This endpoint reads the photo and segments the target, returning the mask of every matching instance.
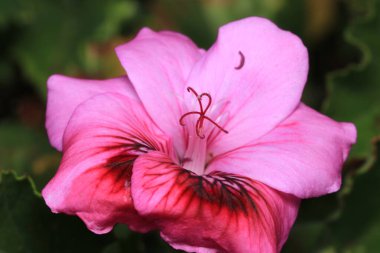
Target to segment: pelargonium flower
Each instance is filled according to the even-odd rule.
[[[79,216],[91,231],[99,234],[109,232],[116,223],[125,223],[133,230],[141,232],[159,230],[163,239],[176,249],[201,253],[224,252],[279,252],[284,243],[295,220],[301,199],[319,196],[339,190],[341,182],[341,168],[356,137],[355,127],[350,123],[338,123],[299,102],[308,73],[308,53],[301,40],[290,32],[284,31],[266,19],[251,17],[221,27],[215,44],[207,51],[200,49],[188,38],[175,32],[155,32],[147,28],[142,29],[133,40],[116,48],[116,53],[127,74],[122,77],[106,80],[82,80],[54,74],[48,81],[48,97],[46,125],[51,143],[56,148],[63,151],[63,158],[57,173],[43,191],[43,197],[53,212],[61,212]]]

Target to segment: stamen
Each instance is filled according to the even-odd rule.
[[[205,137],[205,135],[203,133],[203,126],[200,125],[203,124],[203,119],[200,118],[203,116],[199,116],[201,117],[197,120],[196,125],[196,132],[199,138],[204,139]]]
[[[207,116],[203,116],[203,118],[208,120],[212,123],[222,131],[227,134],[229,134],[227,133],[229,132],[224,129],[214,121],[208,117]]]
[[[245,62],[245,57],[241,51],[238,52],[240,56],[240,61],[239,65],[234,68],[237,70],[238,70],[242,68],[244,66]]]
[[[188,113],[183,114],[179,120],[180,125],[184,126],[185,125],[183,121],[185,117],[189,116],[190,115],[199,115],[199,117],[196,123],[196,133],[199,138],[204,139],[205,137],[204,133],[203,132],[203,124],[205,119],[212,123],[214,125],[220,130],[227,134],[228,134],[228,131],[223,128],[219,125],[213,120],[207,116],[206,117],[206,112],[207,112],[211,105],[212,101],[211,95],[207,93],[202,93],[200,96],[193,88],[189,87],[187,88],[188,92],[193,93],[196,97],[199,104],[200,110],[200,112],[196,111],[186,112]],[[202,101],[202,97],[207,97],[208,101],[207,105],[205,109],[203,107]]]
[[[182,115],[179,121],[181,126],[182,126],[186,125],[183,123],[183,119],[187,116],[192,114],[196,114],[203,115],[199,112],[192,111],[194,112],[190,112],[183,114],[185,115]]]

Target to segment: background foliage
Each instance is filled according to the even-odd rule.
[[[310,55],[310,75],[303,99],[306,103],[338,120],[354,122],[358,129],[358,139],[344,170],[344,184],[340,192],[322,198],[307,200],[302,203],[298,220],[283,251],[288,252],[353,253],[380,252],[380,157],[380,33],[380,0],[163,0],[151,1],[120,0],[1,0],[0,5],[0,247],[0,252],[61,253],[65,252],[134,253],[176,252],[162,242],[156,233],[142,235],[131,232],[124,226],[118,226],[109,234],[100,236],[90,233],[78,218],[52,214],[41,199],[39,192],[56,170],[61,155],[50,147],[44,128],[44,117],[46,93],[46,80],[49,75],[56,73],[92,78],[105,78],[123,74],[113,51],[114,46],[132,38],[141,27],[148,26],[158,29],[170,29],[186,33],[200,46],[207,48],[212,44],[219,26],[231,20],[255,15],[267,17],[273,20],[281,27],[300,35],[308,48]]]

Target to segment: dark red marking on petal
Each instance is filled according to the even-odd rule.
[[[130,184],[132,173],[132,166],[137,156],[120,153],[109,157],[105,162],[90,168],[76,178],[72,183],[70,192],[66,200],[66,205],[72,208],[65,212],[75,214],[80,214],[81,218],[99,228],[111,227],[117,223],[121,223],[128,224],[131,229],[143,232],[149,231],[151,225],[139,216],[133,205],[130,188]]]
[[[89,187],[93,188],[93,195],[94,195],[97,190],[107,191],[109,195],[110,194],[116,194],[121,191],[127,191],[127,187],[126,185],[130,184],[131,177],[133,164],[140,154],[147,152],[145,151],[141,151],[141,147],[146,147],[138,143],[116,143],[109,146],[101,148],[102,152],[110,152],[114,153],[108,158],[104,162],[92,167],[85,172],[83,176],[87,177],[88,175],[91,179],[93,184],[88,186]],[[107,184],[111,186],[105,188],[101,187],[102,184]],[[81,183],[90,183],[85,180]],[[113,151],[119,151],[115,153]],[[89,197],[93,198],[93,196]],[[128,194],[129,196],[129,189]]]
[[[98,141],[104,145],[96,148],[91,148],[92,152],[84,152],[82,157],[80,157],[80,162],[90,159],[94,159],[99,161],[79,175],[75,179],[72,183],[70,192],[66,199],[66,205],[70,207],[65,212],[75,214],[80,214],[81,218],[89,222],[95,222],[93,217],[96,217],[96,227],[103,228],[112,226],[116,223],[126,223],[134,230],[145,232],[151,228],[151,224],[140,217],[135,208],[132,200],[130,187],[132,174],[132,169],[136,159],[141,155],[153,150],[166,150],[163,143],[156,142],[144,135],[137,132],[133,134],[127,133],[120,129],[113,131],[116,135],[97,135],[92,137],[95,143]]]
[[[239,65],[235,67],[236,70],[240,70],[242,67],[243,69],[243,67],[245,63],[245,58],[244,54],[240,51],[238,52],[240,56],[240,60]]]
[[[158,192],[160,187],[168,183],[165,180],[156,185],[154,182],[163,175],[169,176],[175,182],[168,191],[167,196],[176,192],[177,197],[176,204],[185,205],[184,211],[189,206],[193,205],[196,200],[212,205],[216,214],[227,208],[231,213],[240,213],[248,216],[251,212],[258,213],[258,209],[254,199],[259,198],[262,202],[262,196],[259,190],[253,186],[260,183],[254,183],[251,179],[245,177],[233,174],[216,171],[205,175],[199,175],[180,167],[169,160],[151,160],[151,164],[159,163],[162,168],[159,173],[156,174],[157,166],[151,167],[147,167],[145,175],[147,184],[143,186]],[[198,203],[199,206],[203,203]]]
[[[182,160],[181,158],[179,162],[182,167],[185,163],[193,161],[192,160],[192,159],[188,157],[184,157]]]
[[[106,194],[110,198],[114,195],[118,194],[122,192],[127,192],[125,184],[131,180],[131,172],[132,166],[114,167],[107,167],[107,163],[105,163],[93,167],[89,169],[82,175],[78,179],[77,184],[86,184],[87,191],[91,193],[90,197],[90,206],[98,191],[101,191],[101,194]],[[103,185],[107,185],[107,187],[103,187]]]
[[[138,131],[137,134],[132,134],[124,132],[118,128],[122,135],[98,135],[94,138],[109,138],[110,140],[108,146],[103,146],[93,153],[93,155],[98,155],[106,152],[110,152],[110,156],[103,162],[89,169],[85,174],[90,173],[98,174],[92,179],[98,181],[95,185],[94,190],[95,192],[102,182],[102,181],[111,180],[114,182],[113,186],[108,188],[109,192],[112,193],[119,191],[126,190],[126,185],[130,184],[133,164],[139,155],[147,153],[148,151],[159,150],[164,152],[168,150],[160,143],[153,141],[144,134]]]
[[[188,92],[189,92],[194,94],[199,104],[200,111],[193,111],[183,114],[179,120],[180,125],[184,126],[185,125],[183,121],[185,117],[189,116],[190,115],[199,115],[199,117],[196,123],[196,133],[199,138],[204,139],[205,137],[204,133],[203,132],[203,127],[204,121],[205,119],[212,123],[214,125],[221,131],[227,134],[228,134],[228,131],[223,128],[219,125],[213,120],[207,116],[206,117],[206,113],[210,107],[212,102],[212,98],[210,94],[206,93],[202,93],[200,96],[192,87],[187,88]],[[203,107],[202,101],[202,97],[206,97],[208,98],[208,102],[205,109]]]
[[[105,151],[120,150],[117,154],[112,156],[105,161],[104,167],[111,169],[120,169],[131,170],[134,162],[139,155],[146,153],[153,150],[159,150],[159,145],[150,143],[138,137],[134,136],[128,137],[116,136],[112,136],[112,138],[124,140],[121,142],[115,142],[108,146],[103,147],[102,150]]]
[[[234,174],[217,171],[211,172],[205,175],[197,175],[172,162],[168,156],[160,152],[154,151],[137,158],[132,177],[132,192],[136,209],[155,224],[171,245],[186,245],[185,250],[193,252],[190,248],[196,249],[201,247],[211,249],[216,252],[279,252],[295,217],[298,200],[294,197],[284,194],[250,178]]]

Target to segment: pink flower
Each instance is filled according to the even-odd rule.
[[[254,17],[230,23],[220,28],[216,43],[207,51],[197,48],[192,41],[180,34],[166,31],[157,33],[145,28],[132,41],[116,48],[116,52],[128,76],[101,81],[83,80],[55,75],[48,80],[48,100],[46,125],[52,145],[63,152],[62,162],[56,175],[43,190],[43,197],[53,212],[62,212],[79,216],[91,231],[98,233],[108,233],[116,223],[127,223],[131,229],[142,232],[159,229],[164,240],[177,249],[200,253],[223,252],[280,252],[296,217],[300,199],[314,197],[337,191],[341,183],[341,168],[356,137],[355,127],[350,123],[337,123],[299,102],[308,73],[308,57],[306,49],[298,37],[277,27],[266,19]]]

